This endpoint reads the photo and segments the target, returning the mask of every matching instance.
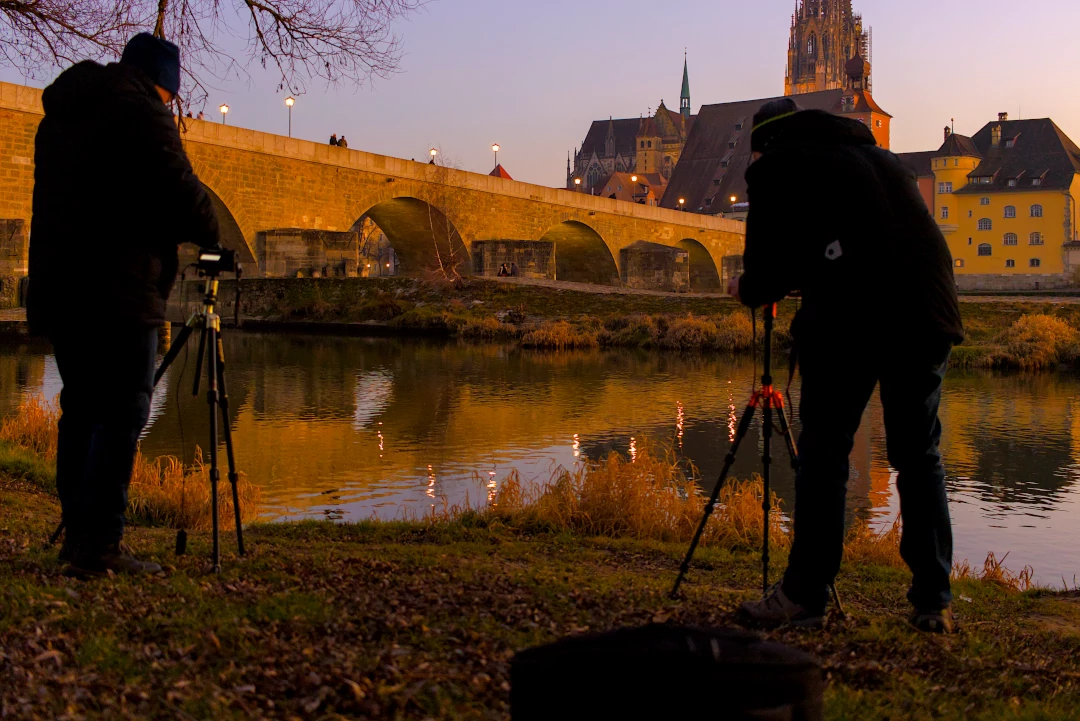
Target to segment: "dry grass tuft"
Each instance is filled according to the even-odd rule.
[[[45,401],[40,395],[29,398],[20,405],[14,415],[4,419],[0,425],[0,440],[31,451],[46,460],[51,461],[55,459],[57,444],[57,425],[60,415],[58,403]]]
[[[197,449],[195,463],[186,469],[178,459],[170,456],[160,457],[152,461],[139,452],[136,456],[129,492],[129,512],[132,517],[150,525],[205,530],[211,527],[209,467],[203,463],[201,451]],[[30,451],[51,463],[56,457],[57,425],[60,415],[58,406],[39,397],[30,398],[18,407],[17,413],[0,423],[0,440]],[[262,511],[261,492],[241,473],[238,485],[241,501],[242,522],[247,523],[258,517]],[[223,527],[234,528],[231,486],[224,477],[219,486],[219,503]]]
[[[540,488],[526,487],[515,473],[506,480],[496,495],[491,512],[511,525],[536,525],[588,535],[679,542],[689,541],[701,519],[707,499],[670,452],[659,455],[650,443],[642,442],[632,461],[614,452],[601,461],[587,463],[575,471],[559,470],[549,484]],[[702,539],[702,543],[734,548],[749,548],[761,545],[763,524],[761,509],[762,484],[759,478],[750,481],[729,483],[722,489],[718,504]],[[772,494],[771,544],[785,549],[789,544],[778,497]]]
[[[844,559],[848,562],[904,568],[906,564],[900,555],[901,520],[898,516],[891,527],[880,533],[872,529],[869,524],[861,520],[856,521],[848,532],[844,549]]]
[[[954,564],[952,575],[954,580],[977,580],[994,584],[1010,590],[1022,592],[1032,588],[1034,572],[1032,566],[1025,566],[1023,570],[1017,574],[1004,567],[1004,562],[1009,554],[1007,552],[999,561],[992,551],[988,553],[981,571],[972,569],[968,561]]]
[[[523,347],[528,348],[554,350],[590,349],[598,347],[598,339],[596,331],[576,327],[565,321],[546,322],[534,330],[526,334],[521,341]]]
[[[204,464],[201,449],[196,448],[195,463],[186,469],[179,460],[170,456],[160,457],[151,462],[140,453],[137,455],[129,492],[129,511],[132,516],[149,525],[196,530],[210,530],[212,522],[209,466]],[[261,512],[261,492],[241,472],[238,482],[242,522],[246,524],[256,519]],[[224,476],[219,483],[219,514],[222,528],[228,530],[235,529],[231,485]]]
[[[753,341],[752,323],[744,313],[733,313],[713,319],[697,317],[691,315],[671,321],[659,344],[661,348],[677,350],[705,350],[731,352],[745,351],[751,348]]]

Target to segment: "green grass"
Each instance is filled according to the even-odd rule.
[[[725,548],[703,548],[681,601],[666,599],[684,545],[522,530],[476,513],[443,523],[301,523],[251,526],[247,531],[248,557],[227,554],[222,576],[205,575],[209,534],[192,533],[187,557],[173,557],[171,531],[137,528],[128,533],[136,552],[167,565],[163,577],[79,583],[61,577],[54,550],[42,549],[42,540],[59,515],[55,500],[28,482],[2,481],[0,489],[0,707],[13,717],[250,718],[254,717],[508,719],[509,659],[520,649],[575,633],[660,621],[701,626],[730,625],[737,602],[754,596],[759,579],[756,554]],[[768,636],[808,650],[822,660],[828,677],[827,718],[866,721],[893,719],[1074,719],[1080,696],[1080,596],[1074,593],[1013,592],[985,582],[959,580],[957,608],[965,630],[951,639],[919,635],[904,625],[906,573],[897,568],[845,565],[839,580],[850,618],[833,617],[822,633],[783,631]]]

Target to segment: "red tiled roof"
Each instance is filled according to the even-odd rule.
[[[488,175],[495,177],[499,177],[508,180],[514,180],[500,163]]]

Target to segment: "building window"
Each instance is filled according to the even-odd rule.
[[[883,127],[882,126],[882,121],[879,119],[875,121],[875,126],[879,128]]]
[[[641,141],[640,145],[641,149],[644,149],[645,147],[645,141]]]
[[[1008,184],[1007,182],[1008,187],[1016,187],[1017,185],[1017,180],[1014,178],[1008,180]]]
[[[1041,178],[1033,178],[1032,181],[1032,186],[1041,186]]]
[[[1004,210],[1004,218],[1016,218],[1016,210],[1015,206],[1006,206]]]
[[[941,210],[941,218],[944,219],[948,219],[949,217],[949,211],[948,207],[943,206]]]
[[[992,221],[987,218],[983,218],[978,221],[978,231],[988,231],[992,230]]]
[[[734,141],[728,143],[728,147],[729,149],[733,149],[735,148],[737,143]]]
[[[741,131],[742,130],[744,126],[742,122],[736,124],[734,129],[737,131]]]
[[[986,197],[984,197],[980,199],[980,205],[985,206],[991,205],[990,204],[990,198]]]
[[[808,57],[816,57],[816,36],[812,33],[807,44],[807,53]]]
[[[1014,268],[1015,266],[1015,260],[1011,259],[1007,259],[1009,260],[1006,260],[1005,264],[1007,268]]]
[[[1007,233],[1004,237],[1004,246],[1014,246],[1018,245],[1018,238],[1017,234],[1013,233]]]
[[[992,246],[987,243],[983,243],[978,246],[977,252],[978,256],[992,256]]]
[[[652,149],[652,144],[651,140],[647,142],[647,144],[648,148]]]
[[[973,244],[973,240],[970,236],[968,239],[968,243],[967,243],[969,246]]]
[[[1030,217],[1037,218],[1043,217],[1043,206],[1038,204],[1031,206],[1030,211]]]
[[[958,268],[963,268],[964,266],[964,260],[962,259],[956,259],[954,262],[955,267]]]
[[[1005,145],[1006,148],[1011,148],[1015,147],[1015,139],[1008,139],[1010,140],[1006,140]]]
[[[974,211],[970,210],[968,212],[968,218],[972,218],[973,216],[973,212]]]
[[[1033,258],[1029,260],[1029,267],[1036,268],[1041,267],[1041,260],[1038,258]]]
[[[707,206],[711,206],[713,202],[713,199],[714,198],[710,197],[705,200],[705,205]]]
[[[947,194],[953,192],[953,186],[952,182],[939,182],[939,194]]]
[[[1040,232],[1032,232],[1029,237],[1029,245],[1038,245],[1040,246],[1044,244],[1043,238]]]

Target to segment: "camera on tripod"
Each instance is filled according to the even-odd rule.
[[[226,273],[235,273],[238,267],[236,251],[219,247],[217,248],[200,250],[196,264],[196,269],[200,276],[209,277],[216,277]]]

